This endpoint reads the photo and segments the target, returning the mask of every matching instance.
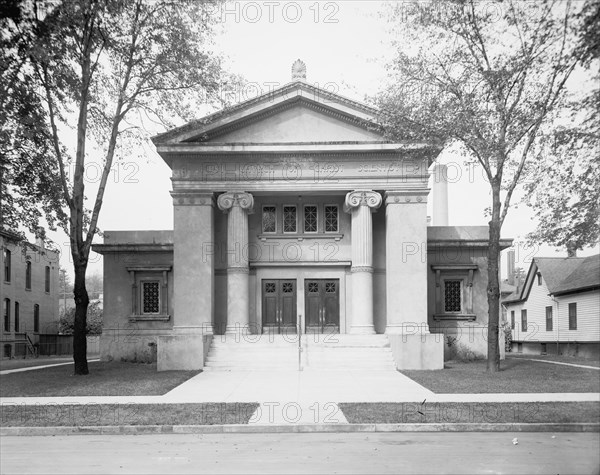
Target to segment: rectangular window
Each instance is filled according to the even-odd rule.
[[[19,320],[20,316],[20,312],[19,303],[15,301],[14,321],[15,332],[19,332],[20,330],[20,324]]]
[[[305,205],[304,208],[304,229],[303,227],[305,233],[316,233],[317,231],[318,214],[318,210],[316,205]]]
[[[9,332],[10,330],[10,299],[6,298],[5,298],[3,302],[4,325],[3,327],[5,332]]]
[[[568,307],[569,317],[569,330],[577,330],[577,304],[575,303],[570,303]]]
[[[525,309],[521,310],[521,330],[524,332],[528,331],[527,330],[527,311],[528,310]]]
[[[537,282],[538,286],[541,286],[542,284],[542,276],[540,272],[538,272],[537,275]]]
[[[276,233],[276,206],[263,206],[262,221],[262,225],[263,233]]]
[[[334,233],[338,232],[339,227],[338,222],[338,205],[325,205],[325,232],[330,232]]]
[[[34,328],[34,332],[37,333],[39,332],[39,306],[40,305],[36,304],[34,306],[34,323],[33,321]]]
[[[50,268],[51,267],[47,266],[45,268],[45,292],[49,293],[50,291]]]
[[[160,283],[157,281],[148,281],[146,282],[142,282],[142,313],[147,314],[160,314]]]
[[[511,311],[511,329],[515,330],[515,311]]]
[[[462,309],[462,291],[461,293],[462,281],[460,280],[444,280],[444,312],[460,312]]]
[[[552,331],[553,329],[553,311],[552,306],[547,306],[546,309],[546,331]]]
[[[31,288],[31,279],[32,265],[30,261],[27,261],[26,264],[25,286],[26,290],[30,290]]]
[[[283,206],[283,233],[297,233],[297,211],[296,206],[291,205]]]
[[[4,281],[6,282],[10,282],[11,280],[11,251],[7,249],[4,249],[3,253],[4,269]]]

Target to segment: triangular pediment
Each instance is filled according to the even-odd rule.
[[[381,129],[376,122],[377,111],[368,106],[308,84],[302,81],[297,81],[272,92],[203,118],[153,138],[154,144],[180,144],[189,143],[222,144],[327,143],[378,143],[385,142]]]

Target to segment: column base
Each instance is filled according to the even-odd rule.
[[[376,333],[373,325],[352,325],[350,329],[350,333],[353,334],[374,334]]]

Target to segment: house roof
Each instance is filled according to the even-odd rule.
[[[537,273],[541,274],[546,284],[550,295],[561,295],[600,288],[600,254],[587,257],[537,257],[532,260],[523,288],[518,292],[513,293],[503,300],[504,304],[519,302],[527,299]]]
[[[583,259],[575,269],[559,284],[557,286],[552,293],[556,294],[556,295],[568,293],[574,291],[581,291],[587,289],[591,289],[600,287],[600,253],[599,255],[591,256]]]

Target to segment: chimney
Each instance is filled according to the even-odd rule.
[[[45,230],[42,226],[38,227],[35,235],[36,239],[36,245],[42,252],[44,249]]]
[[[448,226],[448,197],[447,168],[445,164],[435,163],[432,172],[432,224],[435,226]]]
[[[515,251],[512,249],[508,251],[507,256],[507,283],[510,285],[515,285]]]

